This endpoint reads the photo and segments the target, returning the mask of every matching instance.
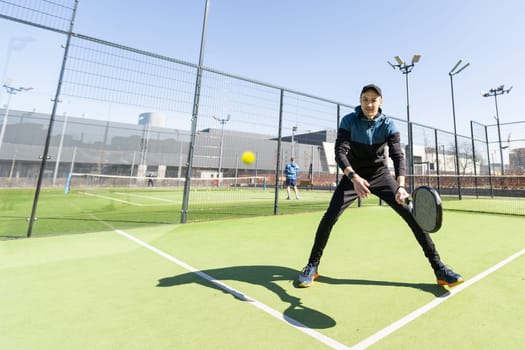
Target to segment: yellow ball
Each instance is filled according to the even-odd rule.
[[[242,162],[249,165],[249,164],[253,164],[255,162],[256,156],[254,152],[250,151],[246,151],[242,154],[241,158]]]

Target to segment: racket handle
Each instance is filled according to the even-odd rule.
[[[413,210],[413,206],[412,199],[411,197],[408,197],[404,199],[406,207],[409,211],[410,212],[414,211]]]

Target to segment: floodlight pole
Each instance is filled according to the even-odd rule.
[[[230,114],[225,118],[220,118],[213,116],[214,119],[218,121],[221,125],[221,129],[220,150],[219,161],[218,174],[218,179],[222,178],[221,174],[222,170],[223,154],[224,131],[224,126],[230,119]]]
[[[4,84],[3,87],[5,88],[8,95],[8,98],[5,110],[2,126],[0,132],[0,150],[1,150],[3,139],[5,133],[9,111],[10,104],[12,95],[14,95],[20,92],[32,90],[30,86],[29,88],[21,87],[17,88]]]
[[[295,135],[297,131],[298,127],[297,126],[293,126],[292,129],[291,147],[291,158],[294,158],[295,160]]]
[[[459,69],[457,69],[463,61],[459,60],[455,66],[451,70],[448,74],[450,78],[451,90],[452,101],[453,123],[454,128],[455,148],[456,173],[458,192],[458,199],[460,200],[462,199],[461,190],[461,185],[459,169],[459,160],[458,141],[456,123],[455,108],[455,104],[453,82],[453,76],[459,73],[471,64],[467,63]]]
[[[443,162],[443,171],[445,175],[446,173],[446,161],[445,146],[444,144],[440,144],[439,146],[438,144],[438,148],[442,148]]]
[[[498,86],[500,87],[490,89],[489,92],[483,94],[482,96],[485,97],[489,97],[494,96],[496,113],[496,117],[495,118],[497,122],[498,137],[501,166],[501,175],[504,175],[504,169],[503,150],[501,138],[500,121],[498,109],[497,98],[498,95],[501,95],[507,93],[507,94],[512,90],[512,86],[508,89],[504,89],[504,85]]]
[[[408,138],[409,145],[408,149],[409,153],[407,159],[408,157],[408,165],[410,174],[412,178],[409,184],[410,193],[414,188],[414,175],[413,152],[413,145],[412,128],[410,119],[409,96],[409,83],[408,74],[413,70],[414,66],[420,59],[422,55],[414,54],[411,62],[412,63],[408,64],[401,59],[400,56],[395,56],[396,64],[392,64],[391,62],[387,61],[390,66],[395,70],[396,68],[400,70],[405,76],[406,88],[407,110],[407,116]]]
[[[8,46],[4,68],[1,78],[1,82],[6,82],[7,85],[9,80],[7,78],[8,71],[13,51],[23,50],[27,45],[36,40],[30,36],[25,37],[11,37]]]

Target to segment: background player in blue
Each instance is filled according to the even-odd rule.
[[[289,160],[291,161],[286,165],[285,170],[286,181],[287,191],[287,200],[290,200],[291,190],[291,186],[294,190],[294,191],[296,199],[300,199],[299,198],[297,186],[297,178],[299,170],[299,166],[294,162],[294,158],[293,157]]]
[[[401,216],[410,228],[434,271],[438,284],[443,285],[453,286],[463,282],[462,276],[454,272],[443,263],[429,234],[421,229],[404,205],[404,199],[409,196],[405,188],[405,160],[400,141],[400,134],[391,118],[383,114],[381,109],[382,99],[382,91],[378,86],[371,84],[363,87],[360,97],[360,106],[356,107],[354,112],[342,118],[335,143],[336,162],[343,171],[345,176],[341,180],[334,192],[328,208],[320,221],[308,262],[297,280],[300,287],[310,287],[318,276],[318,266],[332,229],[339,217],[349,205],[358,198],[367,198],[371,193],[379,197]],[[394,164],[394,177],[391,173],[386,164],[385,146],[388,146],[388,153]]]

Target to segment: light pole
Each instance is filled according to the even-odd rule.
[[[499,87],[490,89],[489,91],[481,95],[484,97],[489,97],[494,96],[496,112],[496,116],[498,135],[499,147],[501,166],[501,175],[504,175],[503,150],[501,140],[500,121],[498,109],[497,98],[498,95],[501,95],[507,93],[507,94],[512,90],[512,86],[508,89],[504,89],[504,85],[500,85]]]
[[[181,176],[182,160],[183,142],[183,138],[180,136],[178,130],[177,132],[177,136],[179,139],[179,155],[178,172],[177,176],[180,180]]]
[[[33,89],[30,87],[27,88],[23,87],[16,88],[5,84],[3,86],[8,94],[8,98],[6,106],[4,115],[3,122],[0,132],[0,150],[1,150],[3,139],[5,132],[6,129],[9,110],[10,103],[11,101],[11,97],[19,92],[28,91]]]
[[[222,178],[221,172],[222,172],[223,151],[224,133],[224,126],[230,119],[230,114],[228,114],[226,118],[220,118],[213,116],[214,119],[218,121],[221,125],[221,129],[220,150],[219,161],[218,174],[218,179]]]
[[[446,170],[445,157],[445,145],[441,144],[438,146],[441,150],[442,148],[443,161],[442,168],[443,166],[443,171],[444,175],[446,174]]]
[[[392,64],[391,62],[387,61],[390,66],[395,70],[397,68],[405,75],[406,87],[407,109],[407,116],[408,138],[409,145],[408,150],[408,163],[410,175],[412,176],[412,181],[410,181],[410,191],[413,191],[414,185],[414,181],[413,152],[413,146],[412,131],[410,119],[409,96],[409,85],[408,74],[412,71],[415,64],[419,62],[422,55],[416,54],[412,56],[412,60],[410,64],[408,64],[401,59],[400,56],[395,56],[396,64]]]
[[[461,192],[461,186],[459,174],[459,161],[458,142],[456,125],[455,106],[454,92],[453,83],[453,76],[459,73],[471,64],[467,63],[459,69],[458,68],[462,62],[460,59],[455,66],[451,70],[448,74],[450,78],[451,90],[452,101],[453,121],[454,130],[455,146],[456,173],[458,190],[458,197],[460,201],[462,199]]]
[[[298,128],[297,126],[293,126],[292,129],[291,147],[291,157],[295,159],[295,133],[296,133]]]
[[[28,36],[29,37],[11,37],[9,42],[6,56],[6,60],[4,65],[4,69],[1,77],[1,81],[5,83],[7,76],[11,58],[13,51],[20,51],[24,49],[27,45],[36,40],[32,37]]]
[[[65,134],[66,128],[67,126],[68,116],[65,112],[64,115],[64,121],[60,140],[57,153],[54,172],[53,177],[53,181],[52,183],[54,187],[56,183],[56,179],[58,174],[60,161],[61,159],[61,155]]]

